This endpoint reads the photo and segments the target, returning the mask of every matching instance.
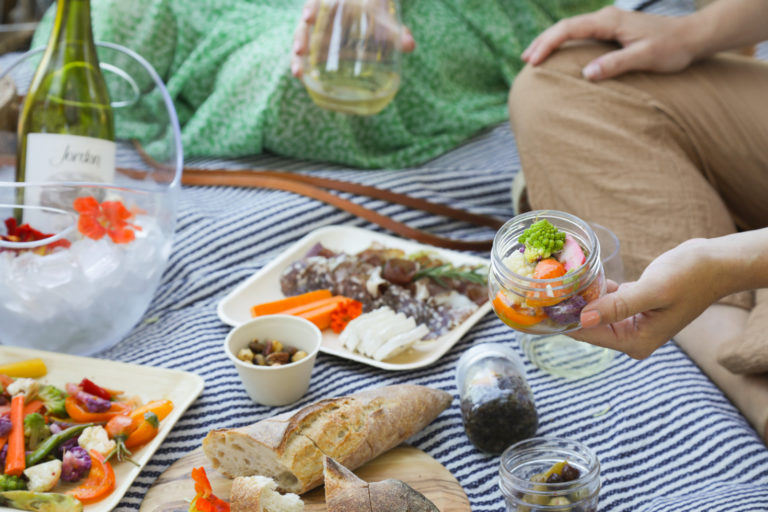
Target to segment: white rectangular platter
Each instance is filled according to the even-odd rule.
[[[83,378],[87,378],[104,387],[122,391],[129,396],[137,395],[145,402],[152,400],[169,399],[175,404],[172,412],[162,421],[157,435],[151,442],[134,452],[132,458],[137,462],[138,466],[126,461],[113,463],[116,481],[115,490],[104,500],[84,507],[84,512],[107,512],[115,508],[148,461],[189,406],[197,399],[204,387],[204,380],[196,374],[175,370],[164,369],[112,361],[13,347],[0,346],[0,363],[7,363],[40,357],[46,365],[49,373],[41,379],[62,389],[67,382],[79,383]],[[10,512],[15,509],[0,507],[1,512]]]
[[[285,268],[295,261],[302,259],[315,244],[320,243],[334,251],[354,254],[364,250],[376,242],[387,248],[401,249],[408,254],[427,251],[455,265],[489,265],[488,260],[454,251],[438,248],[351,226],[328,226],[314,231],[298,241],[223,298],[219,303],[217,310],[219,318],[228,325],[237,326],[251,319],[250,309],[253,305],[282,298],[280,278]],[[328,329],[323,332],[322,352],[388,370],[408,370],[427,366],[435,362],[460,340],[463,335],[491,309],[490,302],[486,302],[462,323],[436,340],[420,343],[417,347],[386,361],[379,361],[348,350],[339,342],[338,335]]]

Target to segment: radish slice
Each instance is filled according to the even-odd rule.
[[[562,249],[558,259],[564,266],[566,272],[577,268],[585,262],[586,258],[584,253],[581,247],[575,239],[570,234],[566,234],[563,249]]]

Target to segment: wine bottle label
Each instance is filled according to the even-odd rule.
[[[113,183],[115,174],[116,144],[112,141],[97,138],[71,135],[42,133],[28,133],[27,143],[24,180],[28,183],[68,181],[73,182],[98,182]],[[71,209],[71,204],[54,204],[60,202],[45,197],[39,187],[27,187],[25,191],[25,204]],[[24,216],[26,222],[32,221],[27,211]]]

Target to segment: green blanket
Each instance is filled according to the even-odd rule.
[[[482,129],[507,119],[506,97],[514,75],[523,66],[519,56],[529,41],[556,19],[602,6],[607,0],[402,0],[403,21],[413,32],[418,48],[403,59],[402,85],[394,101],[383,112],[367,118],[323,110],[313,104],[301,83],[290,75],[289,56],[294,30],[305,0],[91,0],[95,39],[126,45],[144,56],[165,80],[181,121],[185,154],[189,157],[204,156],[238,157],[269,151],[288,156],[368,168],[400,168],[415,165],[441,154]],[[34,44],[45,44],[50,24],[43,23]]]

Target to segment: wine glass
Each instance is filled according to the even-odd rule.
[[[0,344],[86,355],[106,349],[121,341],[145,314],[159,284],[172,247],[183,158],[179,124],[172,101],[160,77],[144,58],[127,48],[111,43],[98,43],[97,48],[115,119],[116,156],[113,183],[88,182],[78,178],[79,173],[55,182],[15,182],[16,126],[13,122],[0,126],[0,309]],[[42,49],[29,51],[4,70],[0,80],[11,81],[15,92],[10,97],[11,111],[19,111]],[[39,234],[30,231],[14,219],[21,219]]]
[[[384,109],[394,97],[400,84],[401,32],[399,0],[320,0],[315,24],[309,40],[309,48],[304,67],[303,82],[311,98],[320,107],[350,114],[373,115]]]

